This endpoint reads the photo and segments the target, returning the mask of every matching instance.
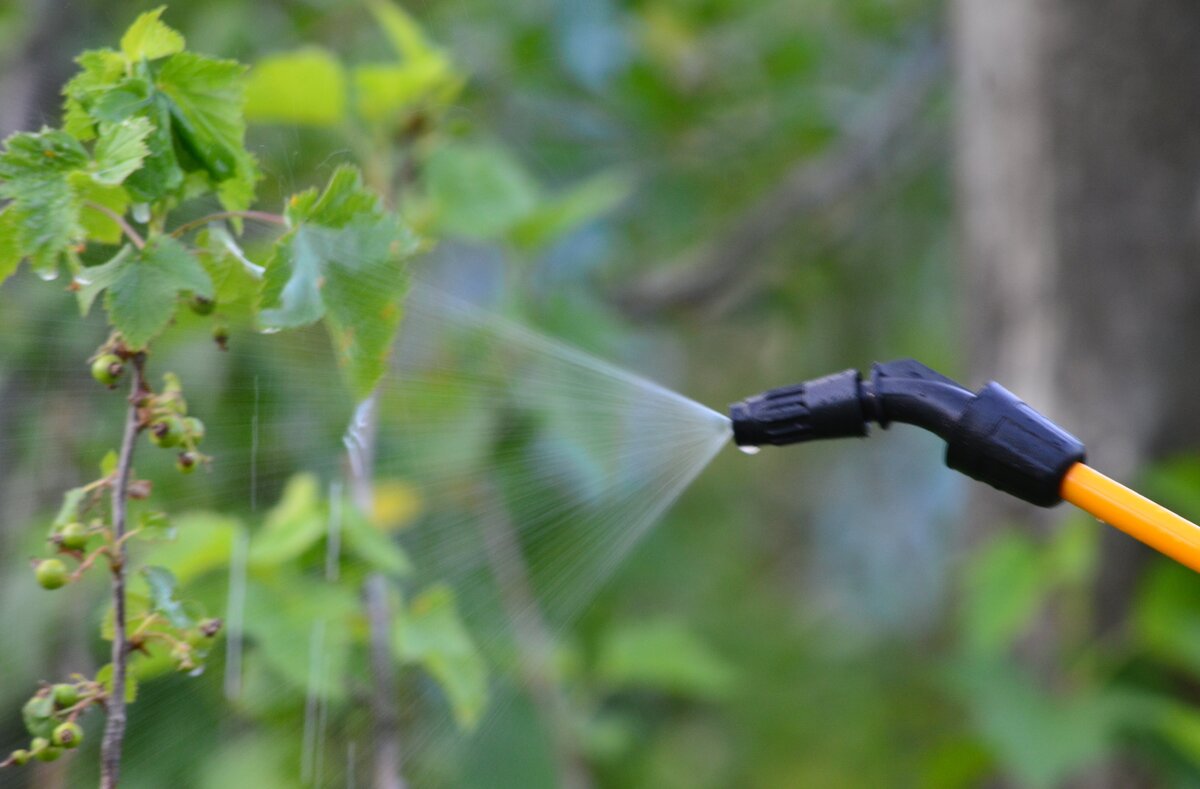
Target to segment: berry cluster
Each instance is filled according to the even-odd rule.
[[[105,503],[123,482],[125,495],[132,500],[145,500],[152,494],[150,481],[122,476],[118,460],[105,461],[101,478],[68,492],[48,537],[56,555],[32,561],[37,582],[45,589],[59,589],[77,580],[103,558],[115,576],[123,571],[125,541],[145,530],[152,534],[167,522],[160,513],[143,514],[139,525],[119,535],[111,524],[113,518]],[[114,334],[90,360],[93,378],[111,389],[132,369],[135,375],[129,402],[136,411],[137,432],[146,432],[154,445],[178,451],[176,466],[182,473],[190,473],[197,465],[211,461],[197,449],[206,434],[203,422],[189,415],[179,378],[167,373],[160,392],[153,391],[144,379],[145,352],[130,350],[119,334]],[[141,610],[127,613],[127,651],[149,655],[155,644],[168,654],[178,670],[190,673],[201,669],[222,624],[219,619],[201,617],[175,599],[175,579],[165,568],[142,568],[151,590],[151,602]],[[114,703],[110,681],[104,679],[103,668],[93,680],[76,674],[70,683],[44,684],[23,707],[24,722],[31,737],[29,748],[16,750],[0,763],[0,767],[25,765],[32,759],[51,762],[81,742],[84,733],[75,719],[92,704],[107,708]]]
[[[31,739],[28,749],[15,749],[0,766],[21,766],[33,759],[48,762],[58,759],[64,750],[77,748],[83,740],[83,730],[75,720],[90,706],[104,703],[106,692],[102,684],[76,675],[74,683],[44,684],[22,707],[23,720]]]

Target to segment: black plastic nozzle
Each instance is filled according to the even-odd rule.
[[[756,395],[731,406],[734,440],[739,446],[784,445],[821,439],[865,436],[872,421],[885,428],[892,422],[911,424],[933,431],[947,442],[946,463],[951,468],[1039,506],[1052,506],[1060,502],[1061,481],[1069,469],[1086,458],[1083,444],[995,382],[990,383],[977,394],[912,359],[873,365],[871,377],[865,381],[857,371],[851,370]]]

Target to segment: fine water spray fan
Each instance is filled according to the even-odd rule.
[[[1188,567],[1200,573],[1200,527],[1085,465],[1085,447],[1079,440],[1024,403],[998,383],[991,382],[976,394],[913,359],[874,364],[869,378],[850,370],[752,396],[731,406],[734,440],[742,448],[793,444],[824,439],[867,436],[871,421],[885,428],[894,422],[914,425],[933,432],[947,442],[946,463],[951,468],[1033,504],[1049,508],[1065,500]]]

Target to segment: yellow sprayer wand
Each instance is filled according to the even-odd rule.
[[[912,359],[873,365],[869,379],[852,370],[761,393],[731,406],[734,442],[743,447],[792,444],[827,438],[865,436],[872,421],[886,428],[892,421],[915,425],[936,433],[947,442],[946,465],[1033,504],[1048,508],[1066,500],[1195,571],[1200,572],[1200,527],[1086,466],[1084,444],[993,381],[976,394]]]
[[[1200,572],[1200,527],[1082,463],[1075,463],[1064,476],[1061,488],[1062,499],[1075,505],[1114,527],[1195,571]]]

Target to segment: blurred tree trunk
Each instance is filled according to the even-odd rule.
[[[1087,442],[1090,463],[1119,478],[1129,479],[1148,460],[1195,445],[1200,427],[1200,371],[1190,352],[1200,338],[1200,6],[1193,0],[1003,0],[956,0],[953,5],[958,79],[959,197],[970,355],[975,382],[994,377]],[[1106,529],[1096,596],[1098,631],[1120,628],[1126,616],[1126,600],[1150,551],[1114,530]],[[1051,683],[1059,653],[1052,613],[1031,637],[1026,659]],[[989,491],[979,495],[992,523],[1008,504]],[[1130,785],[1111,770],[1088,785]]]

